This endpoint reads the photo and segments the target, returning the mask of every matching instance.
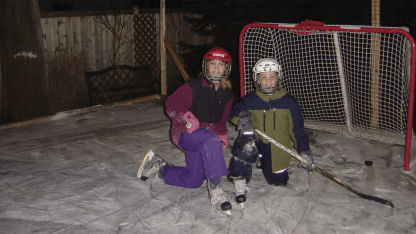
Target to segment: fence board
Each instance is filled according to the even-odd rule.
[[[94,20],[90,17],[88,17],[87,20],[87,45],[87,53],[88,59],[87,66],[92,70],[97,70],[97,65],[96,61],[95,48],[96,45],[95,40],[95,29],[96,31]]]
[[[81,17],[71,17],[71,18],[73,22],[73,30],[74,46],[75,52],[78,53],[82,52],[81,34]]]
[[[58,18],[55,18],[51,19],[51,44],[52,48],[50,48],[52,52],[59,46],[59,35],[58,22]]]
[[[73,27],[73,23],[72,18],[68,17],[65,17],[66,24],[65,27],[66,45],[66,48],[74,48],[74,41],[73,34],[74,30]]]
[[[134,38],[133,31],[133,15],[122,15],[123,20],[126,24],[124,28],[122,29],[124,35],[125,33],[125,37],[122,38],[123,43],[122,46],[122,56],[123,54],[122,63],[125,64],[130,65],[134,65],[134,61],[132,61],[134,53],[133,46],[133,36]]]
[[[68,25],[66,24],[68,23],[66,19],[66,17],[60,17],[58,20],[58,26],[59,44],[59,48],[67,48],[67,44],[68,42],[67,38],[68,34],[66,33]]]
[[[49,51],[49,47],[50,49],[52,47],[51,42],[51,18],[47,18],[45,19],[41,19],[41,24],[43,32],[43,39],[44,49],[45,51]]]
[[[124,63],[130,65],[130,66],[134,66],[134,48],[133,44],[134,36],[134,30],[133,26],[134,24],[133,19],[134,15],[128,15],[130,24],[129,22],[127,29],[126,36],[125,40],[127,40],[127,42],[124,47],[125,47],[125,51],[124,49],[126,55],[125,58]]]
[[[79,36],[81,40],[80,41],[80,48],[81,50],[84,54],[86,64],[88,64],[89,63],[88,58],[88,51],[86,50],[88,41],[87,36],[87,18],[89,17],[80,17],[80,34]],[[89,70],[87,65],[87,67],[88,71],[92,71],[90,69]]]
[[[100,38],[101,50],[102,58],[100,59],[100,63],[99,67],[106,67],[111,66],[108,64],[110,64],[108,59],[109,47],[109,42],[110,38],[108,37],[108,33],[106,29],[103,25],[101,25]]]
[[[96,67],[102,67],[103,65],[103,49],[104,42],[102,36],[104,32],[105,27],[101,24],[100,24],[93,20],[93,22],[95,29],[94,40],[95,44],[93,48],[95,59]]]

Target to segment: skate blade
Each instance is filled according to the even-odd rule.
[[[219,211],[222,213],[228,216],[231,216],[231,210],[227,210],[229,211]]]
[[[238,203],[241,205],[242,209],[244,209],[245,203],[245,202],[241,203]]]
[[[147,178],[148,177],[141,178],[142,176],[144,163],[147,159],[148,157],[150,162],[151,161],[153,156],[155,155],[153,151],[151,150],[149,150],[145,155],[141,163],[137,172],[137,177],[143,180],[146,180]]]

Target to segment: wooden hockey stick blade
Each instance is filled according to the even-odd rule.
[[[391,202],[384,199],[362,193],[355,190],[341,181],[337,178],[331,175],[325,171],[313,164],[312,163],[312,168],[319,173],[330,179],[345,188],[354,193],[362,198],[378,202],[383,204],[388,205],[394,208],[394,206]],[[304,163],[306,163],[306,161],[298,154],[279,143],[264,133],[256,129],[255,128],[256,133],[257,133],[264,138],[279,148],[285,151],[291,155],[293,157]]]
[[[185,81],[189,80],[189,76],[188,75],[178,58],[176,54],[172,48],[165,35],[164,40],[164,42],[167,49],[172,58],[172,59],[180,72]]]
[[[378,202],[383,204],[388,205],[393,208],[395,208],[394,207],[393,203],[387,200],[377,197],[365,194],[362,193],[352,188],[341,181],[337,178],[331,175],[322,169],[318,167],[315,165],[313,165],[313,169],[317,172],[332,180],[333,181],[338,184],[345,188],[354,193],[362,198]]]

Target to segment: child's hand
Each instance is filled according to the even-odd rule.
[[[239,119],[238,126],[238,130],[244,130],[253,129],[253,121],[251,117],[251,114],[247,111],[243,111],[239,113]]]
[[[199,128],[199,120],[195,117],[191,111],[187,111],[183,116],[183,119],[187,121],[186,128],[187,126],[187,132],[189,133],[191,133],[195,130]]]
[[[305,159],[307,163],[299,162],[298,167],[301,167],[307,169],[310,174],[313,172],[312,163],[313,165],[313,158],[312,158],[310,150],[306,150],[308,151],[301,152],[300,155],[303,159]]]

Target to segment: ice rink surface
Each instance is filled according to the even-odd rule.
[[[195,233],[199,234],[212,233],[373,233],[416,233],[416,181],[414,168],[409,173],[403,170],[404,147],[317,131],[307,130],[315,164],[358,191],[389,200],[394,204],[394,208],[372,201],[363,199],[318,173],[307,174],[306,170],[297,168],[297,161],[293,159],[289,171],[290,179],[287,187],[277,187],[268,185],[259,169],[253,168],[253,178],[250,184],[250,194],[244,210],[234,200],[232,183],[225,181],[223,186],[233,206],[232,215],[228,218],[210,206],[206,184],[197,189],[188,189],[157,183],[144,182],[136,177],[137,169],[146,151],[150,149],[176,165],[185,165],[184,153],[172,144],[169,137],[170,122],[164,113],[162,100],[155,99],[148,101],[135,103],[78,114],[61,113],[49,120],[28,125],[0,130],[0,233]],[[237,134],[235,128],[229,124],[229,137],[231,145]],[[231,155],[228,149],[224,153],[227,165]],[[373,160],[373,166],[365,166],[364,160]]]

